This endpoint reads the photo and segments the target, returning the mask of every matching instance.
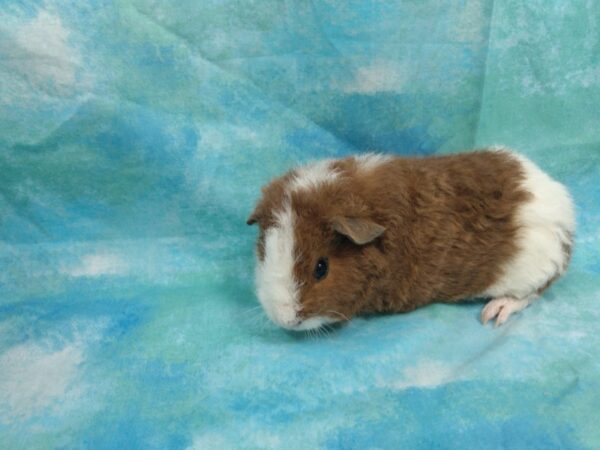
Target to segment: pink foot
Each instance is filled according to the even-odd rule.
[[[486,304],[481,313],[481,320],[484,325],[490,320],[496,318],[495,325],[496,327],[501,325],[507,321],[511,314],[516,313],[526,308],[534,298],[529,297],[522,299],[516,299],[512,297],[500,297],[491,300]]]

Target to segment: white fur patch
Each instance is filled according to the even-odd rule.
[[[268,316],[273,322],[285,328],[294,328],[298,323],[297,313],[299,309],[298,296],[298,284],[293,275],[295,259],[294,254],[294,215],[289,203],[285,203],[283,210],[275,212],[276,224],[265,231],[265,253],[264,260],[258,262],[256,277],[257,283],[257,293],[259,300]]]
[[[510,152],[520,162],[525,173],[523,187],[532,194],[532,198],[520,206],[516,214],[516,219],[521,227],[518,237],[519,252],[505,269],[503,276],[482,295],[496,297],[511,296],[517,298],[524,298],[533,293],[555,276],[563,273],[566,268],[567,259],[563,246],[569,243],[575,228],[575,222],[573,202],[566,188],[551,178],[528,159],[520,155]],[[509,150],[497,147],[493,150]]]
[[[394,156],[390,155],[373,153],[368,153],[353,157],[358,165],[359,169],[366,170],[371,170],[376,168],[392,160]]]
[[[335,181],[340,176],[339,172],[332,168],[332,162],[334,161],[328,159],[316,162],[296,169],[294,175],[289,184],[288,188],[291,192],[306,189],[315,188],[323,184]]]

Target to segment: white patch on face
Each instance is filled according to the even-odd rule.
[[[521,226],[518,237],[520,251],[506,267],[502,277],[483,294],[490,297],[512,296],[518,298],[524,298],[543,286],[552,278],[563,273],[568,261],[563,247],[570,243],[575,227],[575,220],[573,203],[570,195],[565,187],[551,178],[528,159],[505,148],[495,147],[495,151],[508,151],[521,163],[525,176],[523,187],[533,195],[531,199],[520,206],[516,214],[517,223]]]
[[[295,260],[294,253],[294,217],[290,204],[286,203],[281,211],[275,212],[276,224],[265,231],[264,251],[264,260],[258,262],[256,277],[257,283],[257,296],[267,315],[275,323],[285,328],[292,328],[299,324],[299,320],[297,314],[299,310],[298,296],[299,287],[297,282],[294,278],[293,272]]]
[[[375,153],[368,153],[353,157],[361,170],[369,171],[389,162],[393,159],[392,155],[379,154]]]
[[[295,173],[288,186],[288,190],[291,192],[307,189],[314,188],[326,183],[330,183],[336,180],[341,175],[331,167],[333,160],[323,160],[296,169]]]

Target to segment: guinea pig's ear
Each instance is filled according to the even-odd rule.
[[[246,222],[247,225],[252,225],[258,222],[264,214],[265,209],[263,200],[261,199],[258,203],[253,211],[248,218]]]
[[[247,225],[252,225],[256,223],[259,219],[259,214],[257,210],[258,209],[255,209],[248,218],[246,222]]]
[[[367,244],[383,234],[386,228],[370,220],[361,218],[354,218],[337,216],[332,219],[333,229],[337,232],[348,237],[355,243],[359,245]]]

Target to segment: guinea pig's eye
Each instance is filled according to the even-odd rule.
[[[317,281],[324,279],[328,272],[328,259],[323,257],[318,260],[315,266],[314,272],[314,276]]]

